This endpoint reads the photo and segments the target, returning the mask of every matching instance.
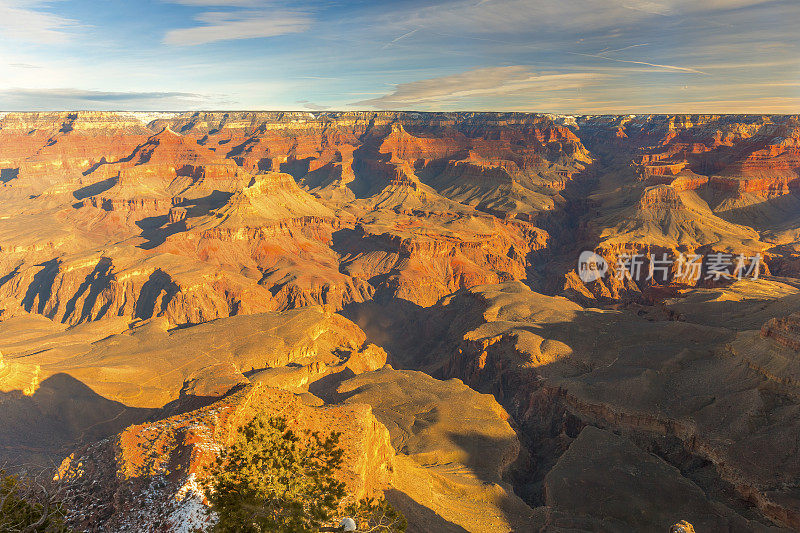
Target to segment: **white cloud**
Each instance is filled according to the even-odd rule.
[[[168,31],[164,39],[165,44],[189,46],[230,40],[262,38],[302,32],[310,27],[313,18],[307,13],[301,11],[270,9],[271,3],[260,0],[170,0],[174,3],[190,6],[201,6],[219,8],[245,8],[222,11],[218,10],[201,13],[194,18],[200,25],[188,28],[181,28]]]
[[[0,0],[0,37],[13,40],[45,44],[60,43],[66,41],[79,26],[77,22],[43,10],[49,3],[42,0]]]
[[[602,74],[581,72],[562,74],[539,74],[532,71],[530,67],[521,65],[482,68],[451,75],[421,80],[397,85],[395,91],[382,97],[366,100],[352,104],[380,108],[403,108],[438,103],[450,103],[476,97],[499,97],[576,89],[589,85],[606,76]]]

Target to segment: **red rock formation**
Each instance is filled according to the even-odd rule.
[[[82,112],[78,113],[8,113],[0,121],[0,167],[3,173],[2,181],[9,182],[14,186],[30,188],[38,193],[48,186],[71,181],[80,181],[82,174],[105,161],[114,161],[129,155],[130,151],[152,134],[144,122],[134,116],[100,112]]]
[[[149,214],[161,214],[173,205],[207,196],[216,191],[233,192],[247,183],[249,177],[232,161],[223,159],[212,151],[198,144],[193,138],[181,136],[167,127],[138,146],[129,156],[118,162],[98,166],[89,173],[84,182],[95,183],[106,180],[114,180],[112,187],[87,201],[89,205],[111,211],[134,211],[141,210]]]
[[[676,175],[686,167],[698,174],[712,176],[709,186],[727,191],[750,192],[772,196],[788,193],[786,184],[797,180],[800,166],[800,128],[797,117],[675,116],[662,121],[655,117],[635,117],[625,124],[630,145],[642,151],[636,162],[647,175]],[[716,178],[716,174],[728,179]]]
[[[791,192],[800,188],[800,176],[796,175],[791,177],[779,176],[768,178],[758,178],[740,179],[717,176],[712,176],[709,180],[709,186],[714,189],[738,194],[745,193],[755,193],[768,197],[779,196]]]

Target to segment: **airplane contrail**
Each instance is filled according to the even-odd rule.
[[[384,49],[389,47],[399,41],[410,36],[420,30],[419,29],[419,28],[412,30],[398,37],[387,43],[383,46]]]
[[[613,58],[597,54],[591,54],[572,52],[565,52],[569,54],[602,59],[610,61],[634,64],[638,64],[671,70],[681,71],[699,74],[708,75],[708,73],[693,68],[676,66],[672,65],[658,64],[643,61],[627,60]]]

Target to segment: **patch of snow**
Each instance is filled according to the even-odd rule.
[[[576,118],[574,115],[554,114],[546,114],[545,116],[549,118],[558,124],[566,126],[577,126]]]
[[[168,515],[166,522],[170,532],[179,533],[191,533],[199,530],[205,531],[215,524],[217,520],[216,516],[208,511],[208,507],[204,503],[205,497],[202,487],[197,481],[195,475],[191,474],[184,485],[179,489],[175,495],[176,508]]]
[[[169,119],[177,117],[180,113],[172,112],[119,112],[120,117],[121,116],[133,118],[139,120],[142,124],[146,125],[154,120],[163,119]]]

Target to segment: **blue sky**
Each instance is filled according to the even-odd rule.
[[[800,105],[800,2],[793,0],[459,0],[428,2],[409,0],[278,2],[268,0],[0,0],[0,110],[98,109],[131,110],[264,109],[322,110],[333,109],[500,110],[566,113],[641,113],[702,112],[799,113]]]

